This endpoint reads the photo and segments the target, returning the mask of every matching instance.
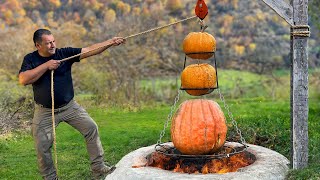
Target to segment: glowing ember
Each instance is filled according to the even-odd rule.
[[[170,157],[158,152],[154,152],[149,156],[147,166],[157,167],[165,170],[169,170],[175,172],[190,173],[188,174],[195,173],[200,173],[204,174],[213,173],[217,173],[221,174],[229,172],[236,172],[240,168],[247,166],[251,164],[255,161],[255,156],[250,153],[245,151],[238,154],[233,155],[228,158],[214,159],[185,159],[173,157]]]

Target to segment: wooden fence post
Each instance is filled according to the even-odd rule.
[[[300,169],[308,166],[308,162],[308,37],[310,36],[310,32],[308,24],[308,0],[292,0],[290,5],[282,0],[261,0],[265,3],[277,13],[281,17],[291,25],[291,52],[290,50],[291,58],[290,96],[291,116],[291,165],[293,169]]]
[[[291,60],[292,58],[291,67],[291,144],[292,142],[291,151],[291,164],[293,169],[299,169],[307,167],[308,163],[308,37],[310,34],[308,24],[308,0],[292,0],[291,4],[293,8],[293,22],[294,24],[291,28]]]

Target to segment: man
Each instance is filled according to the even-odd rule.
[[[71,72],[71,68],[74,62],[79,62],[81,59],[98,54],[110,47],[119,45],[125,42],[125,39],[121,37],[115,37],[106,41],[89,46],[85,48],[56,48],[56,43],[54,37],[50,31],[45,29],[39,29],[34,32],[33,40],[37,50],[25,56],[19,73],[19,82],[23,85],[32,84],[33,88],[35,104],[35,110],[32,125],[32,131],[35,142],[35,146],[37,153],[38,164],[40,172],[44,179],[49,180],[54,179],[58,179],[52,158],[51,149],[53,142],[53,136],[51,108],[52,108],[51,99],[51,75],[50,71],[54,69],[54,86],[55,124],[57,125],[61,122],[65,122],[75,128],[84,136],[91,163],[92,172],[94,177],[98,177],[108,173],[114,169],[104,164],[103,151],[99,137],[97,125],[84,109],[73,100],[74,94]],[[81,55],[60,63],[59,60],[76,55],[81,53]]]

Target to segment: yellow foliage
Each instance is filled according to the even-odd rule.
[[[164,28],[158,31],[160,32],[158,34],[162,35],[168,33],[169,28],[168,30],[168,28]],[[163,26],[167,24],[167,22],[162,20],[159,20],[158,23],[159,28],[161,26]],[[170,22],[174,22],[174,19],[172,18],[170,18]]]
[[[47,21],[49,26],[52,27],[58,27],[59,24],[58,23],[54,21],[53,16],[54,18],[54,12],[53,11],[49,11],[46,15],[47,17]]]
[[[13,12],[12,11],[8,9],[9,10],[6,10],[3,14],[6,19],[11,19],[13,15]]]
[[[24,20],[24,18],[22,17],[19,17],[15,18],[15,23],[19,24],[23,22]]]
[[[228,14],[223,17],[224,22],[223,20],[223,26],[226,27],[231,26],[233,22],[234,18],[234,17]]]
[[[241,56],[242,55],[244,54],[245,50],[245,46],[241,45],[235,45],[234,48],[236,54]]]
[[[182,33],[184,29],[181,23],[177,24],[175,27],[175,31],[179,33]]]
[[[101,9],[104,5],[98,1],[96,0],[90,0],[89,2],[90,6],[89,4],[90,9],[94,9],[92,10],[97,11]]]
[[[5,27],[5,23],[0,23],[0,29],[2,29],[2,31]]]
[[[57,28],[59,25],[57,22],[52,19],[48,19],[47,21],[49,26],[52,27]]]
[[[219,28],[220,35],[221,34],[223,34],[223,36],[225,32],[225,28],[223,27]]]
[[[272,21],[276,23],[281,24],[283,26],[287,27],[288,25],[288,23],[283,19],[279,17],[281,16],[277,15],[273,15],[271,18]]]
[[[18,24],[22,22],[26,14],[26,13],[22,6],[20,2],[16,0],[7,0],[6,3],[2,4],[0,4],[0,16],[4,21],[5,19],[5,23],[9,25],[14,25]]]
[[[286,20],[281,19],[281,25],[287,27],[291,26],[285,21]]]
[[[112,23],[110,22],[115,22],[116,18],[116,12],[112,9],[108,9],[104,14],[104,21],[107,22]]]
[[[126,15],[130,13],[131,11],[131,6],[129,4],[125,4],[125,9],[124,7],[123,13]]]
[[[20,9],[17,11],[20,16],[25,16],[26,14],[25,10],[24,9]]]
[[[283,36],[282,34],[282,39],[286,41],[289,41],[291,36],[288,34],[284,34]]]
[[[8,8],[12,10],[17,9],[23,8],[22,7],[19,1],[15,0],[7,0],[6,3]]]
[[[141,11],[142,10],[138,7],[134,7],[132,11],[133,15],[140,15]]]
[[[58,46],[62,47],[65,46],[74,46],[81,47],[86,46],[81,43],[83,43],[81,39],[87,32],[85,28],[83,26],[79,25],[72,21],[68,21],[68,22],[63,23],[58,27],[60,28],[55,29],[55,37],[58,44]]]
[[[255,25],[257,23],[257,19],[251,15],[247,15],[246,17],[245,15],[245,19],[244,17],[245,21],[246,21],[250,24],[248,25]]]
[[[249,49],[252,51],[254,51],[256,48],[256,44],[254,43],[250,43],[249,45]]]
[[[52,11],[50,11],[46,14],[47,18],[48,19],[52,19],[54,15],[54,12]]]
[[[30,7],[32,9],[36,7],[38,4],[39,6],[40,1],[36,0],[29,0],[25,2],[25,6],[28,7]]]
[[[143,7],[142,11],[142,15],[146,16],[150,16],[150,12],[148,8],[149,7],[144,6],[146,7]]]
[[[277,15],[273,15],[271,19],[272,19],[272,21],[277,23],[280,22],[280,17]]]
[[[131,6],[128,4],[121,1],[120,0],[117,4],[117,9],[119,9],[122,13],[126,15],[127,14],[129,14],[131,10]]]
[[[264,21],[266,17],[264,13],[260,10],[256,13],[256,18],[260,21]]]
[[[182,9],[183,7],[181,0],[168,0],[166,4],[166,8],[170,10],[171,11],[176,11]]]
[[[61,4],[60,0],[49,0],[49,3],[53,5],[57,8],[61,6]]]
[[[18,27],[22,29],[26,32],[32,32],[37,29],[37,26],[30,18],[26,17],[22,19],[24,20],[20,22],[22,23],[20,23],[19,22]],[[26,35],[28,39],[30,37]],[[29,39],[28,40],[29,42]]]

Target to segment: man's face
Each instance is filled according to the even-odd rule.
[[[42,42],[40,43],[36,43],[36,46],[39,52],[39,54],[45,57],[48,57],[54,54],[55,54],[56,47],[55,40],[52,34],[50,35],[44,35],[46,34],[42,35]]]

